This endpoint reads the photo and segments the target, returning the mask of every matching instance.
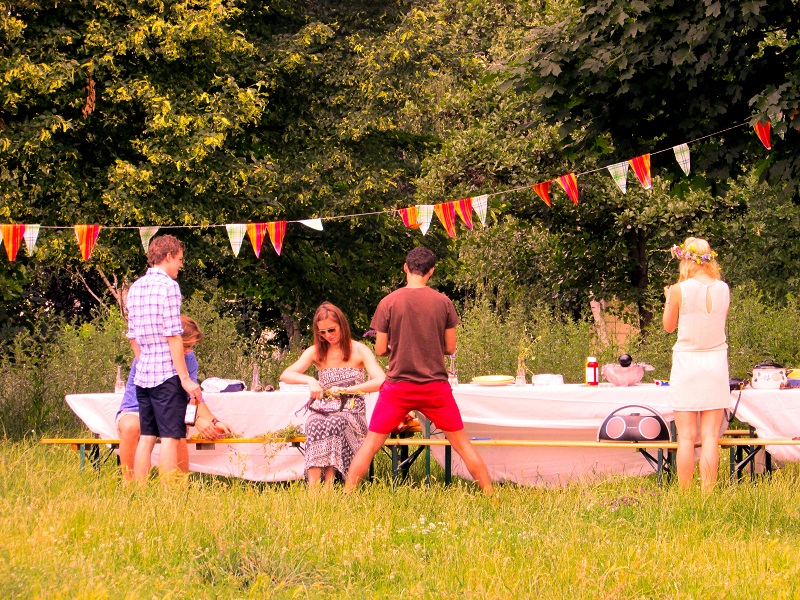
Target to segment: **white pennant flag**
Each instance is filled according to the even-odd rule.
[[[420,225],[420,231],[425,235],[429,229],[434,211],[434,205],[416,205],[417,213],[417,221]]]
[[[247,232],[247,226],[244,224],[226,224],[226,228],[234,256],[238,257],[243,241],[244,237]]]
[[[312,229],[319,231],[323,231],[323,227],[322,220],[319,218],[313,219],[301,220],[298,222]]]
[[[607,168],[618,187],[623,194],[626,193],[627,185],[627,175],[629,168],[629,164],[628,161],[610,165]]]
[[[140,238],[146,255],[148,253],[149,245],[150,241],[155,234],[159,228],[158,226],[147,226],[139,228]]]
[[[23,239],[24,239],[29,256],[33,253],[37,241],[40,228],[40,224],[28,224],[23,235]]]
[[[486,218],[488,203],[488,195],[480,195],[472,198],[472,205],[473,209],[478,216],[482,225],[485,226],[485,222]]]
[[[679,165],[687,176],[689,175],[690,171],[690,153],[689,149],[688,144],[684,143],[677,146],[673,147],[674,154]]]

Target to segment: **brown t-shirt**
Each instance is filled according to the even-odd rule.
[[[390,354],[389,366],[386,379],[391,382],[405,381],[419,383],[448,380],[444,361],[445,347],[444,331],[455,327],[460,321],[452,303],[446,296],[428,287],[415,288],[404,287],[393,292],[380,301],[371,323],[371,328],[388,335]]]

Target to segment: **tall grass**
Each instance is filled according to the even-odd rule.
[[[485,499],[472,484],[400,486],[394,490],[382,480],[345,497],[340,490],[310,495],[304,485],[254,485],[239,481],[194,476],[186,489],[160,487],[133,488],[122,485],[114,469],[78,472],[75,456],[68,449],[0,442],[0,574],[5,598],[473,598],[796,598],[800,579],[800,509],[796,500],[800,471],[795,464],[758,483],[723,484],[710,495],[657,487],[652,477],[619,478],[594,485],[549,489],[501,486],[499,499]]]

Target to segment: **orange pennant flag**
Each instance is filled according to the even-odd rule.
[[[455,237],[456,233],[455,212],[454,203],[452,202],[443,203],[435,205],[434,208],[435,213],[444,226],[446,231],[450,237]]]
[[[629,164],[630,164],[645,190],[651,189],[652,185],[650,163],[650,154],[648,153],[629,160]]]
[[[758,137],[765,147],[769,150],[771,149],[771,137],[770,132],[771,126],[770,122],[763,123],[760,121],[754,125],[754,129]]]
[[[264,239],[264,234],[267,227],[267,223],[248,223],[246,226],[247,232],[254,250],[256,257],[260,258],[260,252]]]
[[[88,260],[92,252],[100,231],[101,227],[100,225],[87,225],[75,225],[74,227],[78,244],[80,249],[83,260]]]
[[[421,224],[418,222],[417,215],[417,210],[416,206],[411,206],[411,207],[399,209],[400,214],[404,224],[408,228],[419,228]]]
[[[455,202],[455,209],[457,213],[461,218],[465,225],[471,230],[473,229],[472,217],[471,216],[473,208],[472,205],[472,198],[464,198]]]
[[[542,183],[534,184],[532,187],[536,192],[539,197],[545,202],[547,206],[551,207],[551,201],[549,195],[549,189],[551,185],[552,181],[548,181]]]
[[[280,257],[282,250],[282,245],[286,230],[286,220],[280,221],[270,222],[266,224],[271,241],[276,252]]]
[[[2,243],[4,244],[9,261],[14,261],[16,257],[24,235],[26,227],[24,224],[4,224],[0,226],[0,230],[2,233]]]
[[[563,175],[558,178],[559,183],[576,206],[578,205],[578,195],[577,178],[575,173],[568,173],[570,174]]]

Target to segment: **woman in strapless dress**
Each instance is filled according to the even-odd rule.
[[[385,378],[384,372],[370,349],[362,343],[352,340],[348,321],[340,309],[326,301],[316,310],[313,321],[314,345],[306,349],[298,360],[281,373],[280,380],[289,384],[309,384],[311,401],[308,406],[310,412],[305,425],[306,442],[305,446],[306,476],[309,486],[313,489],[322,479],[328,489],[338,477],[342,480],[346,475],[353,457],[367,433],[364,394],[378,391]],[[316,368],[318,378],[304,374],[312,365]]]

